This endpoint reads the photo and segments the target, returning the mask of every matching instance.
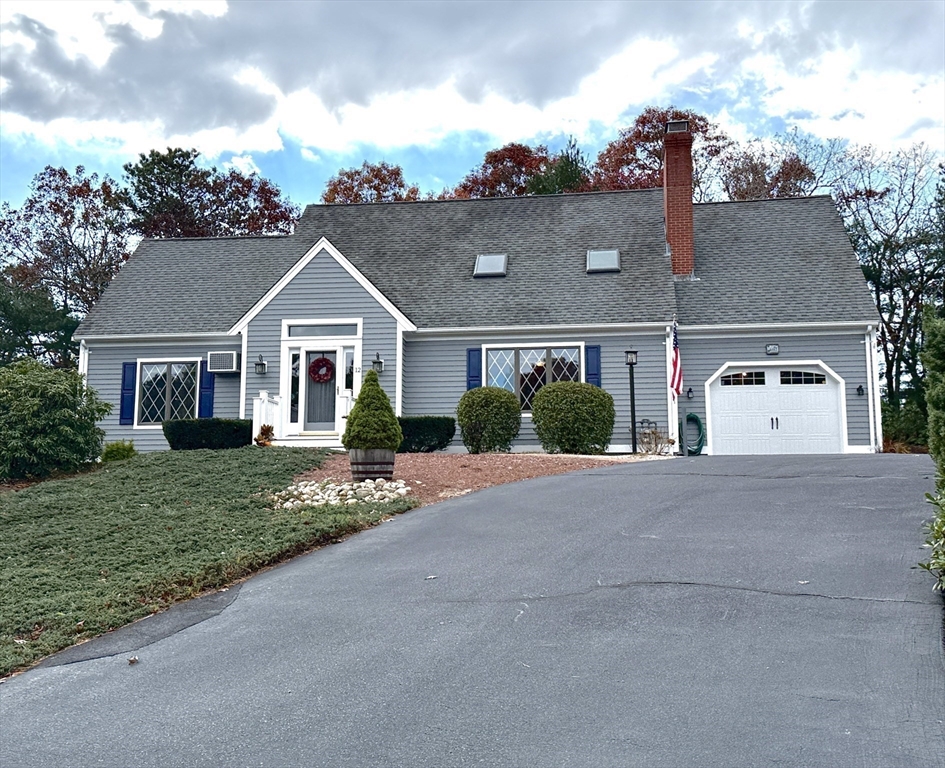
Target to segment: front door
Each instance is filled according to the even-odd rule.
[[[340,433],[344,431],[346,418],[355,397],[355,380],[359,371],[355,365],[355,346],[324,346],[291,347],[288,351],[289,375],[287,395],[289,403],[288,422],[288,434],[311,433]]]
[[[303,409],[304,413],[302,427],[303,431],[317,431],[321,432],[336,431],[336,415],[339,384],[338,357],[337,349],[306,350],[304,370],[306,374],[304,382]]]

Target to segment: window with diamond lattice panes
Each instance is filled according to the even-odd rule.
[[[494,349],[487,351],[487,385],[502,388],[515,393],[519,397],[523,410],[530,411],[534,396],[545,384],[562,381],[581,381],[580,352],[579,347],[557,347],[553,348]]]
[[[196,418],[198,367],[196,362],[141,363],[139,420],[139,424],[158,424],[168,420]]]

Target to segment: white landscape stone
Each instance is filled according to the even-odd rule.
[[[354,505],[364,503],[391,502],[407,495],[410,489],[403,481],[387,481],[380,479],[355,483],[349,482],[335,483],[330,480],[320,481],[306,481],[292,485],[280,492],[273,494],[276,509],[293,509],[305,506],[312,507],[330,505]]]

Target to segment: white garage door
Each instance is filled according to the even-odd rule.
[[[838,453],[843,451],[840,382],[817,366],[787,366],[774,367],[760,366],[727,369],[710,384],[709,393],[711,410],[710,425],[713,454],[743,454]]]

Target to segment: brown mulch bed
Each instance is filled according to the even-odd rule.
[[[434,503],[493,486],[538,477],[570,472],[628,461],[641,460],[640,457],[620,456],[584,456],[537,454],[476,454],[407,453],[396,455],[394,480],[403,480],[410,489],[409,496],[416,498],[424,505]],[[337,482],[351,482],[351,475],[347,454],[342,453],[328,458],[319,469],[309,471],[297,477],[296,481],[320,481],[330,479]]]

